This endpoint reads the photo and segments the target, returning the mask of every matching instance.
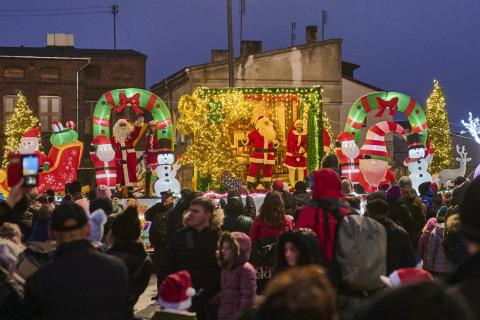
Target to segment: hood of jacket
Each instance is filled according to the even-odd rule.
[[[326,168],[328,169],[323,169],[313,172],[309,178],[311,186],[312,194],[312,199],[338,199],[344,196],[341,192],[341,182],[340,177],[336,171],[332,169]]]
[[[278,241],[278,250],[277,254],[283,257],[282,260],[284,259],[284,248],[286,242],[290,242],[300,251],[299,262],[298,260],[299,265],[314,263],[319,263],[321,258],[320,253],[320,248],[319,241],[317,236],[314,232],[309,229],[303,228],[298,229],[285,232],[281,235]]]
[[[227,267],[227,263],[223,259],[221,252],[221,247],[224,241],[227,241],[231,244],[234,255],[233,259],[233,263],[229,263],[230,267],[233,267],[240,264],[243,264],[249,260],[252,246],[250,237],[244,233],[238,232],[224,232],[220,237],[218,245],[217,255],[219,263],[221,267]]]

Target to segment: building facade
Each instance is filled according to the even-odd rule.
[[[57,44],[55,46],[39,47],[0,47],[0,100],[1,124],[3,128],[15,104],[17,89],[27,97],[29,106],[38,117],[42,125],[43,145],[48,148],[52,122],[56,120],[63,122],[71,120],[76,122],[80,139],[88,146],[92,137],[92,114],[96,101],[106,92],[113,89],[135,87],[144,89],[146,74],[145,67],[147,57],[142,53],[132,50],[82,49]],[[0,130],[0,144],[4,141],[4,131]],[[88,152],[84,152],[84,158],[88,158]]]
[[[307,40],[305,44],[266,52],[262,52],[262,43],[258,41],[242,41],[240,56],[234,60],[234,69],[235,87],[303,87],[322,86],[324,90],[323,97],[323,106],[330,120],[335,136],[343,129],[351,104],[364,94],[382,90],[354,79],[354,72],[360,65],[342,61],[342,40],[336,39],[317,41],[316,34],[316,26],[309,26],[306,30]],[[228,87],[228,50],[212,50],[211,63],[187,67],[153,85],[151,90],[164,100],[168,105],[175,121],[180,116],[177,107],[178,101],[182,95],[190,95],[197,87],[204,86],[211,88]],[[191,175],[190,168],[184,168],[179,174],[182,185],[188,188]],[[179,154],[184,151],[189,138],[177,135],[176,147]],[[370,115],[364,128],[366,132],[368,124],[379,120],[373,120]],[[388,114],[381,119],[393,119]],[[387,143],[392,146],[391,140]]]

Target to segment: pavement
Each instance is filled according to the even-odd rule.
[[[156,276],[153,274],[146,289],[143,293],[139,298],[134,308],[135,319],[151,319],[154,313],[158,308],[158,303],[152,299],[157,293],[157,289]]]

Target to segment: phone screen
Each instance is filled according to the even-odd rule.
[[[27,155],[22,157],[22,172],[25,186],[36,186],[38,183],[38,157],[34,155]]]

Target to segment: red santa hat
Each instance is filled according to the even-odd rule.
[[[98,135],[100,136],[95,137],[92,142],[93,145],[100,145],[111,144],[111,141],[107,137],[103,135]]]
[[[158,290],[158,302],[163,308],[181,311],[188,309],[191,305],[191,299],[195,294],[195,290],[192,286],[191,275],[186,271],[184,270],[179,272],[169,275],[161,284]]]
[[[390,121],[383,121],[374,125],[367,131],[365,144],[361,148],[360,153],[363,158],[372,158],[385,161],[390,161],[391,157],[386,148],[385,137],[387,133],[392,133],[396,132],[402,135],[404,134],[404,128],[398,124],[394,122]]]
[[[429,272],[422,269],[414,268],[403,268],[397,270],[393,272],[387,277],[382,275],[380,278],[388,287],[393,288],[397,288],[401,286],[421,282],[433,282],[433,277]]]
[[[39,127],[28,129],[26,130],[23,135],[23,138],[39,138],[39,135],[41,131],[41,125],[37,126]]]
[[[344,131],[338,135],[336,140],[341,142],[348,141],[353,141],[354,139],[354,137],[352,133]]]

